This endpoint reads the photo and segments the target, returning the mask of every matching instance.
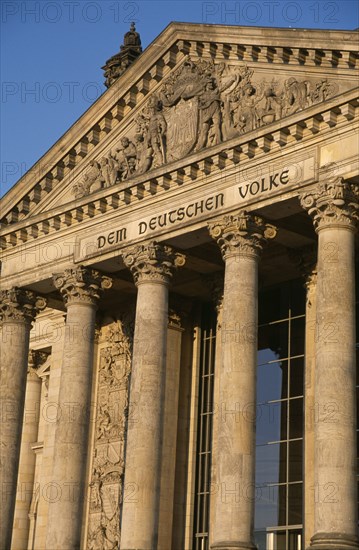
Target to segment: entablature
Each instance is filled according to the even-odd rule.
[[[47,197],[60,192],[67,181],[93,157],[93,151],[98,152],[119,129],[129,124],[133,115],[148,99],[188,57],[218,64],[224,63],[247,64],[263,69],[273,70],[274,64],[277,71],[289,71],[287,77],[298,68],[309,70],[304,76],[340,78],[348,86],[356,72],[358,58],[355,32],[328,31],[323,32],[295,30],[295,48],[287,47],[292,41],[294,29],[268,29],[172,23],[140,57],[52,148],[17,184],[17,192],[10,192],[3,200],[3,225],[12,224],[38,213]],[[317,121],[313,121],[313,128],[317,128]],[[157,177],[152,168],[153,179]],[[336,114],[330,114],[332,120]],[[263,147],[268,148],[267,141]]]
[[[107,189],[102,189],[90,195],[32,217],[4,227],[0,232],[1,246],[4,251],[40,238],[77,227],[81,224],[85,231],[88,220],[92,225],[100,219],[103,223],[106,214],[113,212],[115,216],[147,198],[151,200],[152,208],[159,201],[167,200],[176,203],[176,190],[189,190],[199,184],[203,194],[203,183],[208,190],[212,181],[216,184],[223,174],[227,179],[240,168],[245,167],[249,169],[259,163],[268,163],[272,165],[281,157],[288,154],[298,145],[302,146],[324,145],[334,132],[351,133],[356,126],[359,115],[357,92],[353,90],[327,102],[324,111],[322,103],[289,117],[287,126],[283,126],[283,120],[272,124],[270,128],[262,128],[208,149],[191,154],[186,158],[161,167],[126,182],[122,182]]]

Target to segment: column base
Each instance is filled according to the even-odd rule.
[[[232,541],[220,541],[218,542],[214,542],[211,546],[211,550],[257,550],[257,546],[253,543],[252,542]]]
[[[307,550],[359,550],[359,538],[356,536],[352,536],[340,533],[316,533],[311,539],[311,544]]]

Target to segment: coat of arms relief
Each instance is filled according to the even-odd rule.
[[[160,91],[149,98],[145,106],[135,119],[135,130],[133,136],[123,136],[120,141],[106,156],[91,162],[88,171],[80,182],[74,185],[73,192],[76,197],[81,197],[141,174],[170,162],[183,158],[189,154],[226,141],[291,115],[313,105],[324,101],[337,93],[338,87],[336,83],[326,78],[319,79],[311,78],[299,80],[293,76],[288,78],[256,79],[255,71],[245,64],[233,65],[228,62],[216,64],[211,60],[200,59],[194,60],[187,56],[185,60],[164,82]]]

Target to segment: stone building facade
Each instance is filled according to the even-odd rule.
[[[358,33],[353,31],[322,31],[171,23],[141,55],[140,38],[132,26],[120,53],[105,65],[107,91],[2,199],[1,218],[1,544],[1,550],[205,550],[358,549],[356,370],[356,257],[359,202],[358,127]]]

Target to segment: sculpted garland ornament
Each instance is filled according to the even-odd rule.
[[[255,71],[246,65],[233,65],[223,62],[217,65],[211,60],[200,59],[194,60],[187,56],[184,62],[166,79],[157,95],[151,95],[141,113],[135,118],[136,126],[133,137],[124,136],[108,155],[91,162],[88,170],[83,179],[73,187],[73,193],[78,198],[145,173],[149,170],[180,159],[193,152],[218,144],[266,125],[302,110],[310,106],[324,101],[334,95],[338,89],[337,84],[325,78],[318,80],[313,79],[299,80],[294,77],[280,80],[274,78],[269,81],[262,79],[258,81],[253,77]]]

